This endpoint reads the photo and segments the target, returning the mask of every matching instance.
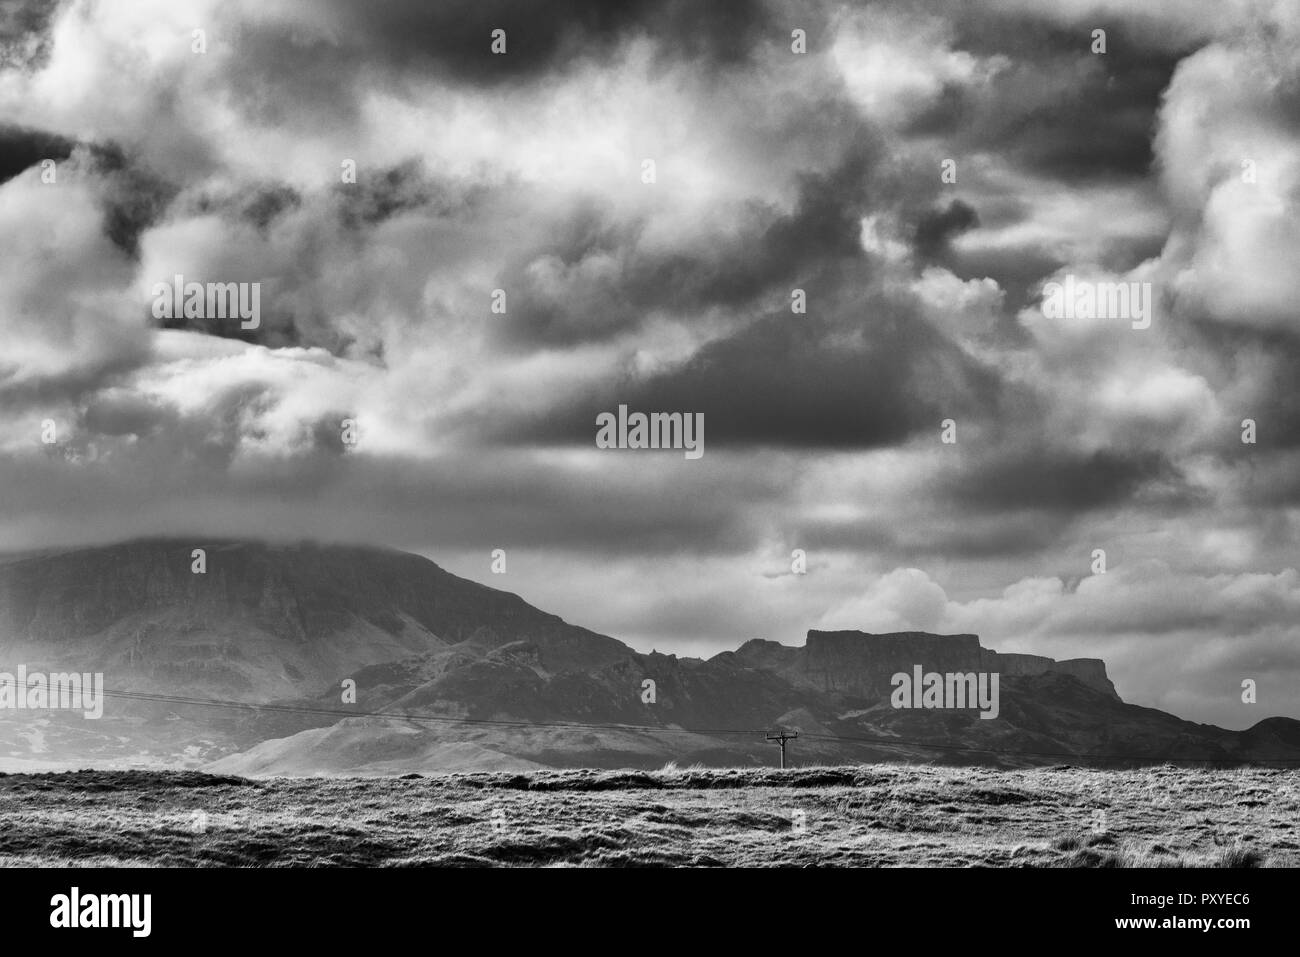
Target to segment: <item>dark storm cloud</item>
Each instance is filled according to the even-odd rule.
[[[995,375],[975,363],[905,307],[876,296],[837,303],[814,299],[809,312],[829,313],[833,319],[778,313],[764,317],[734,336],[708,344],[679,369],[641,381],[609,385],[579,401],[501,426],[497,434],[502,440],[526,445],[555,443],[591,446],[594,441],[596,415],[626,404],[631,411],[684,411],[705,413],[705,446],[778,446],[807,449],[822,448],[863,449],[894,445],[923,429],[936,429],[949,410],[960,408],[973,417],[990,414],[997,402],[999,385]]]
[[[1059,100],[1014,117],[1004,114],[1004,123],[990,122],[982,127],[975,142],[1006,144],[1005,153],[1037,174],[1070,181],[1144,176],[1153,162],[1152,137],[1161,92],[1165,89],[1177,61],[1169,57],[1162,63],[1141,63],[1107,71],[1112,61],[1100,58],[1089,64],[1085,79]],[[998,81],[991,95],[995,103],[1000,94]]]
[[[398,86],[416,77],[486,87],[534,82],[579,63],[607,58],[624,42],[641,36],[652,40],[661,59],[695,63],[708,70],[746,63],[756,44],[789,36],[784,28],[775,31],[763,0],[620,0],[446,0],[432,4],[423,0],[398,0],[376,5],[359,5],[348,0],[328,0],[310,9],[312,20],[330,27],[326,38],[293,23],[272,23],[239,29],[236,53],[239,65],[231,80],[248,113],[267,123],[338,123],[358,116],[357,77],[364,73]],[[506,30],[508,52],[497,56],[490,51],[492,30]]]
[[[918,257],[925,262],[948,259],[949,243],[954,236],[973,228],[979,224],[979,216],[974,208],[961,200],[952,200],[946,207],[932,210],[923,215],[915,227],[914,244]]]
[[[1158,257],[1167,241],[1167,236],[1162,233],[1154,232],[1150,235],[1130,237],[1115,237],[1099,255],[1097,264],[1103,269],[1110,272],[1120,274],[1128,272],[1144,262]]]
[[[151,171],[137,165],[118,144],[95,144],[90,147],[91,169],[102,178],[101,200],[104,207],[104,232],[118,248],[133,258],[138,258],[140,237],[149,228],[158,222],[179,190],[175,184]]]
[[[914,136],[930,136],[947,134],[960,127],[964,116],[970,107],[970,97],[961,85],[954,83],[945,83],[941,89],[939,95],[917,112],[905,126],[905,132]]]
[[[602,55],[624,40],[641,34],[652,38],[666,57],[721,64],[743,62],[769,26],[767,7],[758,0],[715,0],[709,3],[675,0],[456,0],[435,3],[407,0],[363,8],[347,0],[330,0],[331,13],[344,28],[349,44],[366,58],[405,69],[443,73],[450,79],[487,84],[529,79],[564,68],[574,59]],[[498,56],[489,52],[490,36],[495,28],[507,31],[508,53]]]
[[[238,390],[223,397],[208,414],[181,417],[166,429],[146,429],[127,454],[114,436],[80,435],[38,457],[0,458],[0,510],[9,515],[24,515],[66,540],[109,540],[178,528],[254,537],[316,537],[363,542],[432,542],[439,550],[543,547],[580,550],[585,554],[728,554],[754,547],[761,533],[760,509],[784,495],[790,477],[784,468],[748,469],[708,461],[660,463],[677,474],[666,488],[649,495],[625,459],[610,452],[607,469],[569,471],[512,454],[487,452],[423,462],[378,456],[340,454],[339,449],[312,445],[289,457],[242,458],[233,469],[239,420],[251,402],[265,401],[255,390]],[[111,428],[145,427],[145,415],[134,422],[114,421]],[[317,423],[322,444],[334,423],[324,418]]]
[[[726,211],[740,227],[706,246],[686,252],[648,252],[638,245],[643,223],[614,223],[595,205],[582,206],[560,227],[553,241],[518,258],[498,281],[513,299],[507,318],[499,327],[502,346],[515,348],[596,340],[633,328],[656,309],[691,315],[717,306],[735,309],[751,306],[776,291],[787,299],[795,286],[819,290],[825,297],[827,284],[864,283],[872,272],[859,242],[861,217],[870,206],[870,179],[875,147],[864,130],[839,166],[828,173],[808,173],[798,176],[798,199],[789,214],[755,203]],[[556,264],[571,277],[562,296],[538,296],[532,271],[540,261]],[[584,263],[613,261],[616,269],[584,273]]]
[[[1187,321],[1180,326],[1188,343],[1211,355],[1229,356],[1248,363],[1256,386],[1249,406],[1225,409],[1229,426],[1211,445],[1226,461],[1238,461],[1244,454],[1266,456],[1275,452],[1288,453],[1300,449],[1300,389],[1296,385],[1296,370],[1300,368],[1300,330],[1274,327],[1256,327],[1221,323],[1189,304]],[[1256,421],[1255,445],[1243,445],[1240,422],[1247,417]],[[1300,489],[1298,480],[1291,488]]]
[[[1241,445],[1234,459],[1224,455],[1224,463],[1236,465],[1233,488],[1234,496],[1248,507],[1260,510],[1260,514],[1275,517],[1278,509],[1290,511],[1300,504],[1300,455],[1293,450],[1268,453],[1257,452],[1249,446]],[[1291,524],[1283,522],[1289,533]],[[1295,548],[1288,543],[1288,547],[1293,554]]]
[[[78,146],[84,146],[88,173],[101,179],[105,234],[122,250],[133,256],[138,255],[138,240],[141,233],[155,222],[177,190],[161,178],[133,164],[121,147],[113,143],[79,143],[75,140],[55,133],[0,124],[0,185],[48,158],[60,165],[71,157]]]
[[[889,554],[891,562],[903,564],[941,560],[977,560],[1005,557],[1025,557],[1048,549],[1059,542],[1061,533],[1073,519],[1070,515],[1010,511],[981,519],[973,516],[949,517],[945,520],[932,510],[928,522],[899,522],[897,515],[888,519],[807,521],[794,526],[786,535],[788,540],[806,543],[809,550],[839,550],[862,554]]]
[[[209,250],[205,276],[186,276],[187,280],[207,282],[260,282],[261,325],[254,329],[242,329],[240,320],[174,316],[158,320],[162,328],[179,329],[276,348],[291,346],[319,347],[335,355],[352,354],[358,347],[372,357],[382,359],[386,346],[378,334],[359,343],[355,330],[336,321],[338,314],[368,314],[377,296],[383,298],[395,316],[417,323],[425,311],[422,301],[425,282],[445,265],[449,246],[457,257],[473,257],[475,244],[501,210],[522,195],[507,185],[494,190],[477,181],[429,175],[419,159],[408,159],[383,167],[359,168],[357,183],[335,184],[326,190],[301,190],[284,182],[264,181],[189,197],[181,215],[219,216],[235,236],[261,244],[265,258],[227,257],[222,249]],[[383,265],[364,271],[356,266],[385,240],[379,238],[385,224],[406,216],[402,234],[392,242],[408,244],[417,251],[406,260],[388,257]],[[173,276],[165,271],[153,281],[170,282]],[[246,227],[251,224],[259,234],[254,240]],[[339,279],[345,272],[353,281]]]
[[[1007,194],[986,194],[980,196],[978,209],[960,200],[953,200],[946,208],[924,210],[916,217],[915,244],[919,256],[926,256],[927,247],[939,246],[939,263],[963,280],[993,278],[1005,294],[1003,331],[1014,340],[1023,332],[1013,318],[1020,309],[1037,298],[1043,278],[1065,265],[1065,260],[1036,243],[1005,247],[978,247],[968,250],[954,249],[951,240],[972,229],[1000,230],[1023,222],[1033,215],[1033,206],[1023,196]]]
[[[636,246],[638,226],[610,223],[595,206],[582,209],[544,250],[533,250],[513,265],[501,283],[512,297],[508,321],[497,325],[504,345],[513,348],[597,340],[633,327],[655,310],[693,316],[718,307],[740,316],[768,313],[724,339],[706,345],[681,368],[644,380],[613,384],[531,417],[483,420],[487,433],[506,443],[591,445],[596,414],[627,404],[632,410],[704,412],[707,445],[865,449],[897,444],[922,429],[934,429],[951,410],[960,408],[973,416],[987,415],[997,404],[998,378],[952,345],[917,315],[913,304],[885,297],[874,288],[876,265],[861,247],[861,220],[869,212],[895,203],[915,219],[917,244],[931,253],[943,249],[950,237],[978,222],[974,210],[960,202],[935,208],[930,191],[905,174],[880,166],[876,134],[861,125],[843,141],[844,159],[827,173],[798,176],[798,201],[788,214],[751,204],[739,212],[740,229],[729,229],[725,239],[676,254],[645,253]],[[562,296],[534,296],[531,270],[543,260],[566,278]],[[793,287],[806,290],[809,315],[770,311],[773,300],[787,302]],[[590,260],[604,267],[585,273],[582,266]]]
[[[485,195],[486,186],[431,177],[419,159],[408,159],[383,168],[373,170],[359,169],[356,183],[340,183],[333,186],[331,201],[336,206],[340,220],[349,230],[360,230],[375,226],[403,213],[424,209],[434,215],[445,216],[468,211],[478,199]]]
[[[302,200],[300,193],[292,187],[285,184],[267,183],[253,187],[249,190],[250,194],[241,211],[243,216],[263,231],[283,213],[300,207]]]
[[[45,159],[62,160],[67,158],[76,144],[72,140],[53,133],[0,124],[0,185]]]
[[[171,402],[111,388],[88,394],[70,432],[60,432],[56,444],[41,447],[44,455],[41,460],[0,459],[0,473],[50,483],[46,488],[39,484],[24,493],[11,488],[10,505],[31,495],[40,498],[48,492],[56,510],[73,505],[60,490],[81,487],[84,496],[98,485],[136,484],[144,496],[137,507],[146,508],[151,494],[202,494],[204,487],[215,487],[228,480],[228,471],[242,441],[264,437],[251,422],[276,403],[275,391],[261,384],[249,383],[228,387],[212,397],[198,414],[185,415]],[[85,471],[86,462],[96,462],[93,470]]]
[[[1182,478],[1175,466],[1159,452],[1129,454],[1113,451],[1079,452],[1027,446],[1019,451],[1000,447],[998,457],[969,465],[950,476],[941,476],[937,484],[943,495],[959,508],[987,511],[1039,510],[1049,512],[1076,513],[1111,506],[1133,499],[1146,489],[1157,487],[1162,497],[1168,497],[1171,486],[1175,497],[1186,493],[1180,490]]]
[[[991,151],[1035,174],[1061,180],[1082,181],[1146,176],[1153,160],[1152,138],[1162,95],[1180,59],[1194,50],[1193,46],[1166,49],[1140,28],[1092,15],[1069,27],[1021,13],[998,13],[982,9],[956,17],[953,47],[982,57],[1007,56],[1010,64],[981,89],[946,86],[941,96],[910,125],[913,134],[942,136],[955,152]],[[1091,53],[1091,30],[1106,29],[1107,53]]]

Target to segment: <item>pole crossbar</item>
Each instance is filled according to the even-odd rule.
[[[782,731],[775,733],[770,733],[766,734],[766,740],[778,742],[780,747],[781,761],[780,768],[785,770],[786,764],[787,742],[798,737],[798,731],[789,732]]]

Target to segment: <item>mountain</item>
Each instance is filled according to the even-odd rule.
[[[604,664],[629,650],[620,642],[568,624],[512,595],[462,579],[415,555],[384,549],[194,541],[146,541],[52,554],[0,564],[0,647],[9,658],[60,662],[81,671],[103,671],[117,688],[204,694],[253,702],[295,697],[365,667],[456,646],[473,655],[525,638],[537,644],[548,668],[558,672]],[[196,547],[205,550],[206,571],[195,574],[191,554]]]
[[[1229,732],[1122,702],[1100,660],[997,653],[973,635],[809,631],[802,647],[756,639],[706,660],[646,653],[538,610],[515,595],[456,577],[420,556],[379,548],[150,539],[99,548],[47,552],[0,561],[0,670],[102,672],[113,691],[192,698],[187,701],[110,697],[99,721],[66,711],[0,711],[0,769],[46,766],[198,766],[244,774],[388,774],[409,771],[590,766],[658,767],[665,763],[771,764],[776,751],[760,732],[778,726],[800,731],[791,753],[799,763],[910,760],[1016,765],[1180,760],[1222,762],[1300,759],[1300,722],[1273,717],[1244,732]],[[921,672],[998,674],[997,717],[981,718],[979,709],[895,708],[891,702],[894,674]],[[206,569],[196,574],[193,551],[205,550]],[[355,686],[355,702],[343,692],[345,680]]]

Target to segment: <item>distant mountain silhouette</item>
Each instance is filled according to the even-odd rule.
[[[1119,700],[1102,661],[1001,654],[982,647],[977,636],[811,631],[800,648],[757,639],[706,660],[636,652],[622,643],[538,610],[517,596],[454,576],[422,557],[393,550],[308,544],[281,545],[189,539],[137,541],[113,546],[41,553],[0,562],[0,669],[101,672],[111,690],[285,706],[272,712],[110,698],[100,722],[65,712],[0,712],[0,767],[205,765],[238,773],[360,773],[549,766],[656,767],[664,763],[771,764],[776,752],[760,731],[779,726],[801,731],[791,755],[800,764],[914,759],[1011,765],[1177,761],[1235,762],[1300,759],[1300,721],[1272,717],[1241,733],[1194,723]],[[926,673],[999,673],[999,711],[991,721],[974,710],[894,708],[890,677],[918,666]],[[194,548],[206,550],[206,574],[192,572]],[[418,721],[373,712],[407,713],[458,720]],[[356,701],[344,703],[342,687],[355,681]]]

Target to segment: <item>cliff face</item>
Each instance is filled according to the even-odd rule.
[[[992,664],[986,666],[984,670],[996,671],[1005,675],[1036,675],[1050,673],[1072,675],[1081,681],[1118,699],[1118,694],[1107,674],[1105,663],[1101,659],[1079,658],[1056,661],[1047,657],[1023,654],[1008,654],[986,651],[985,654],[992,657]]]
[[[747,642],[735,654],[746,666],[775,671],[796,685],[832,694],[885,700],[891,691],[891,676],[899,672],[911,673],[914,666],[921,665],[926,672],[994,672],[1011,677],[1055,673],[1070,675],[1118,700],[1118,696],[1107,675],[1104,663],[1097,659],[1075,659],[1059,662],[1043,656],[998,653],[981,647],[978,636],[969,634],[941,635],[919,632],[873,634],[857,631],[809,631],[804,648],[792,648],[769,642]]]

